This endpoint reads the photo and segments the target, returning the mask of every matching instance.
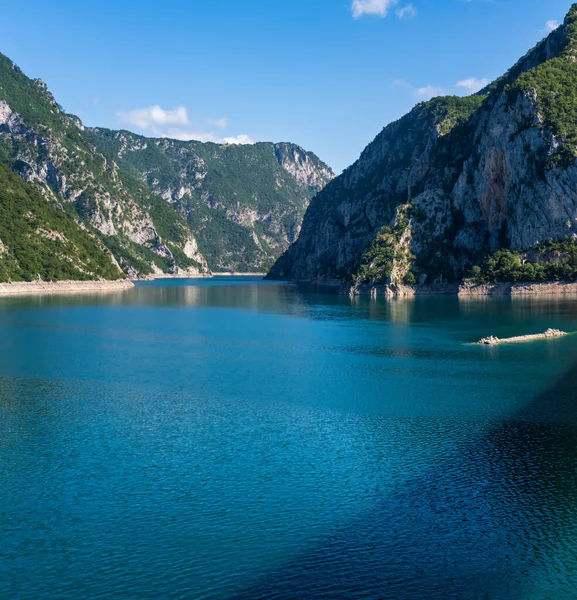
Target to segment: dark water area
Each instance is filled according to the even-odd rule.
[[[250,278],[216,278],[212,280],[166,280],[141,284],[128,292],[109,295],[12,298],[0,299],[0,597],[14,599],[317,599],[567,599],[577,597],[577,335],[519,345],[484,347],[469,344],[487,335],[508,336],[542,332],[551,327],[577,333],[577,301],[570,298],[489,299],[423,298],[396,301],[353,299]]]

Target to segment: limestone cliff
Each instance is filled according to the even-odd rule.
[[[307,211],[299,240],[278,260],[271,272],[270,277],[310,280],[338,279],[376,284],[427,283],[461,280],[472,267],[500,248],[523,252],[543,240],[577,237],[577,5],[573,6],[562,26],[520,60],[509,72],[475,96],[438,98],[418,105],[406,116],[385,128],[361,155],[360,159],[318,194]]]
[[[313,154],[293,144],[258,143],[253,145],[225,145],[168,139],[148,139],[129,132],[93,129],[88,132],[95,144],[107,151],[118,165],[158,196],[163,198],[186,220],[212,270],[260,271],[270,268],[276,258],[297,238],[305,211],[312,197],[334,178],[333,172]]]
[[[290,144],[257,144],[253,146],[233,146],[149,139],[126,132],[85,128],[77,117],[65,113],[42,81],[29,79],[6,56],[0,55],[0,162],[6,164],[24,180],[37,188],[52,205],[58,207],[108,249],[125,272],[131,277],[165,273],[193,275],[218,269],[256,271],[268,268],[298,234],[304,213],[312,196],[334,176],[328,167],[312,154]]]

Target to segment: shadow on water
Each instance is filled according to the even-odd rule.
[[[494,427],[404,486],[375,499],[374,506],[364,515],[331,532],[324,540],[236,595],[233,600],[343,598],[414,600],[455,599],[561,600],[577,597],[577,574],[570,568],[575,554],[569,541],[576,535],[575,514],[577,503],[577,366],[576,362],[551,389],[538,397],[510,420]]]

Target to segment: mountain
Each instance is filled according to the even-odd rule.
[[[86,130],[94,143],[112,157],[117,165],[147,187],[151,192],[167,201],[186,219],[210,268],[216,271],[260,271],[269,269],[277,257],[297,238],[304,213],[312,197],[334,177],[333,172],[313,154],[293,144],[258,143],[253,145],[220,145],[212,143],[184,142],[171,139],[150,139],[125,131],[99,129]]]
[[[444,97],[418,104],[409,114],[386,127],[363,152],[358,160],[315,197],[306,213],[300,237],[276,263],[268,277],[301,280],[340,280],[359,286],[422,284],[463,280],[542,280],[560,271],[550,265],[563,262],[562,276],[577,279],[577,252],[573,252],[577,230],[577,4],[572,7],[562,25],[527,54],[503,76],[477,94],[469,97]]]
[[[114,269],[116,263],[131,277],[165,273],[195,275],[213,270],[256,271],[267,269],[298,234],[305,210],[314,194],[335,176],[332,171],[314,155],[293,144],[261,144],[239,146],[145,138],[128,132],[84,127],[78,118],[64,112],[42,81],[29,79],[8,57],[0,55],[0,163],[7,165],[27,183],[37,189],[51,206],[60,209],[71,224],[84,230]]]
[[[50,204],[39,191],[16,175],[7,165],[0,164],[0,281],[28,281],[39,278],[45,281],[62,279],[77,280],[100,279],[114,280],[126,277],[101,243],[80,227],[64,213]]]

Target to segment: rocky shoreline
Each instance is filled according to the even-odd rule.
[[[577,283],[569,282],[543,282],[541,283],[504,283],[486,284],[454,283],[410,286],[389,284],[380,286],[371,286],[367,284],[351,286],[345,286],[341,287],[341,293],[353,296],[364,296],[394,298],[439,295],[456,295],[460,297],[519,296],[550,295],[566,295],[577,294]]]
[[[577,294],[577,283],[567,282],[544,282],[542,283],[510,283],[488,284],[469,284],[461,286],[459,291],[459,295],[468,296],[473,296],[477,295],[486,296],[505,296],[542,295],[556,295]]]
[[[5,296],[36,294],[61,294],[84,293],[101,293],[125,291],[134,287],[134,284],[129,279],[122,279],[113,281],[109,280],[85,281],[67,281],[45,282],[40,281],[26,282],[22,282],[0,283],[0,297]]]
[[[133,278],[133,281],[151,281],[163,279],[201,279],[214,277],[212,273],[175,273],[157,273],[150,275],[146,275],[135,278]]]
[[[150,281],[164,279],[201,279],[217,277],[246,277],[250,276],[259,277],[265,277],[267,273],[235,272],[210,272],[208,273],[197,273],[193,274],[189,273],[179,273],[175,274],[167,273],[162,273],[143,276],[133,280],[135,281]]]
[[[263,273],[259,272],[258,273],[248,272],[214,272],[211,276],[220,277],[246,277],[250,276],[259,277],[266,277],[267,273]]]

